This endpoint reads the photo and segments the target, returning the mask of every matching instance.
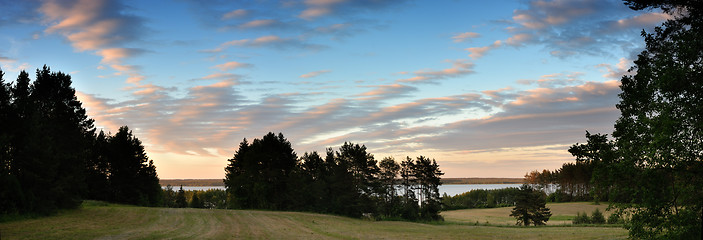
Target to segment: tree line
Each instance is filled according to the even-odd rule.
[[[183,190],[182,186],[176,192],[171,185],[167,185],[163,192],[163,206],[173,208],[196,208],[219,209],[226,209],[227,205],[226,201],[227,195],[225,190],[218,189],[196,190]]]
[[[160,198],[158,194],[160,190],[155,168],[148,159],[141,143],[129,130],[125,125],[113,136],[101,132],[96,134],[96,129],[75,94],[70,75],[60,72],[52,72],[48,66],[36,70],[35,80],[31,81],[27,72],[21,71],[14,83],[6,82],[4,78],[5,73],[0,69],[0,215],[25,214],[50,214],[61,208],[75,208],[86,198],[145,205],[156,205]]]
[[[369,153],[364,145],[345,143],[336,151],[331,148],[327,148],[323,158],[318,152],[305,153],[298,158],[289,141],[281,134],[268,133],[260,139],[255,139],[250,143],[245,138],[232,158],[228,160],[224,182],[227,190],[227,202],[229,208],[310,211],[343,215],[355,217],[390,218],[399,218],[413,220],[440,220],[441,202],[438,187],[441,183],[439,178],[443,175],[435,160],[421,156],[414,159],[408,157],[399,163],[389,157],[384,158],[379,162]]]

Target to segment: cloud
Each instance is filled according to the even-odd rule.
[[[305,0],[304,3],[305,7],[297,17],[310,21],[329,16],[349,15],[361,11],[369,11],[385,9],[393,7],[398,7],[403,3],[408,1],[402,0],[389,0],[385,1],[369,0],[352,0],[354,1],[346,0]]]
[[[436,83],[436,80],[457,77],[473,73],[473,68],[474,64],[463,59],[457,60],[448,60],[446,61],[452,64],[452,68],[442,69],[444,70],[422,70],[414,72],[415,77],[404,79],[397,80],[398,82],[417,83]]]
[[[356,95],[360,100],[386,100],[401,97],[405,97],[409,96],[409,93],[419,90],[415,87],[399,84],[393,84],[391,85],[386,85],[372,86],[376,89],[369,91]]]
[[[101,63],[106,64],[119,64],[123,58],[133,57],[134,56],[139,55],[146,52],[146,50],[135,48],[106,48],[108,49],[103,49],[96,52],[96,54],[102,57]]]
[[[607,64],[599,64],[595,67],[603,69],[604,74],[603,77],[607,79],[615,80],[619,80],[625,75],[636,75],[636,69],[633,69],[631,73],[629,70],[634,64],[631,60],[624,58],[620,58],[619,62],[615,65]]]
[[[345,2],[347,0],[307,0],[303,2],[308,6],[308,7],[299,14],[298,17],[308,20],[313,20],[313,19],[327,15],[333,12],[332,8],[336,5],[340,4]]]
[[[242,9],[237,9],[226,13],[222,15],[222,19],[225,20],[225,19],[240,18],[247,16],[249,13],[249,11]]]
[[[145,49],[121,47],[128,43],[136,40],[146,32],[142,19],[136,16],[127,13],[129,8],[117,1],[99,0],[48,0],[43,3],[39,10],[44,16],[44,23],[48,26],[44,33],[53,34],[59,34],[65,37],[77,51],[93,51],[97,55],[102,57],[101,64],[109,64],[111,68],[117,71],[116,75],[128,75],[126,82],[133,85],[134,89],[139,89],[133,94],[141,95],[150,94],[163,89],[152,85],[140,85],[145,78],[142,74],[139,66],[124,64],[123,59],[146,53]]]
[[[302,78],[313,78],[318,76],[322,74],[332,72],[329,70],[319,70],[321,71],[308,72],[310,73],[303,74],[298,77]]]
[[[285,50],[294,48],[299,49],[310,50],[314,51],[321,50],[326,48],[326,46],[315,44],[307,43],[300,39],[290,38],[282,38],[278,36],[274,35],[268,35],[253,39],[242,39],[234,40],[223,43],[218,47],[214,49],[207,50],[203,50],[203,52],[207,52],[214,53],[221,52],[228,48],[233,46],[248,47],[268,47]]]
[[[0,56],[0,62],[14,62],[17,60],[8,57]]]
[[[467,41],[471,39],[480,37],[480,34],[473,32],[465,32],[463,33],[457,34],[451,37],[452,38],[454,42],[458,43]]]
[[[221,71],[227,71],[236,69],[240,68],[251,67],[251,64],[243,63],[234,61],[230,61],[232,62],[229,62],[217,65],[212,67],[212,68],[216,68],[220,70]]]
[[[643,29],[650,29],[671,17],[666,14],[655,12],[637,12],[633,11],[623,4],[616,1],[604,1],[582,0],[573,1],[559,0],[549,1],[535,0],[530,1],[526,9],[515,10],[511,22],[515,25],[506,29],[513,35],[504,42],[508,45],[519,46],[526,44],[541,44],[554,56],[562,58],[584,54],[589,55],[610,55],[614,53],[603,49],[620,49],[627,54],[643,46],[631,43],[639,38],[639,32]]]
[[[471,53],[468,56],[475,60],[480,58],[484,56],[488,51],[495,49],[501,46],[502,44],[503,43],[499,40],[495,40],[491,45],[483,47],[476,47],[466,48],[465,50]]]
[[[580,78],[585,74],[579,72],[575,72],[567,74],[563,73],[550,74],[541,76],[540,79],[534,80],[517,80],[518,83],[527,85],[536,84],[541,88],[550,88],[575,85],[584,83]]]
[[[47,33],[59,33],[72,43],[73,47],[80,51],[92,50],[96,50],[107,47],[114,46],[137,39],[144,31],[142,20],[138,17],[132,15],[126,14],[126,7],[116,1],[96,0],[87,0],[65,1],[50,0],[45,2],[38,10],[44,14],[46,23],[49,27],[44,31]]]
[[[243,29],[258,28],[269,27],[278,26],[282,26],[283,24],[282,22],[272,19],[262,19],[258,20],[254,20],[238,25],[238,28]]]

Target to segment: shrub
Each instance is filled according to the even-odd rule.
[[[586,212],[584,212],[582,213],[578,212],[576,218],[573,219],[573,224],[587,224],[591,223],[591,219],[588,216]]]
[[[624,223],[623,219],[617,214],[615,212],[608,217],[607,222],[609,224],[620,224]]]
[[[591,218],[590,217],[590,222],[594,224],[605,224],[606,222],[606,221],[603,214],[599,210],[597,207],[593,212]]]

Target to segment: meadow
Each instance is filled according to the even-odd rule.
[[[557,220],[548,222],[558,226],[528,227],[513,227],[514,220],[508,216],[510,208],[456,210],[443,212],[446,222],[423,223],[396,221],[373,221],[330,215],[310,213],[246,210],[151,208],[86,201],[79,210],[65,210],[54,216],[0,223],[0,238],[5,239],[198,239],[375,239],[565,239],[626,239],[627,231],[619,227],[595,226],[572,226],[568,225],[578,210],[589,212],[596,208],[604,210],[606,205],[594,205],[590,203],[564,203],[548,204]]]

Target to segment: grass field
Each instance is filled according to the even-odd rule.
[[[54,216],[42,218],[0,223],[0,239],[231,239],[235,238],[258,239],[509,239],[626,239],[627,232],[621,228],[607,227],[572,227],[568,226],[550,227],[473,226],[474,219],[496,219],[496,223],[514,224],[514,220],[491,215],[509,212],[509,208],[497,209],[493,212],[488,212],[483,209],[449,211],[444,213],[447,222],[430,224],[394,221],[372,221],[336,216],[308,213],[241,210],[185,209],[151,208],[117,205],[106,205],[94,202],[87,202],[81,209],[66,211]],[[553,212],[561,214],[576,213],[571,208],[586,210],[593,206],[588,203],[555,204]]]
[[[441,212],[447,222],[475,223],[484,224],[488,223],[492,225],[510,225],[515,224],[516,221],[514,217],[509,217],[512,207],[508,207],[504,208],[470,209]],[[585,212],[590,216],[595,209],[599,209],[607,220],[611,212],[605,211],[608,205],[604,204],[595,205],[594,203],[584,202],[577,202],[573,203],[550,203],[546,205],[550,209],[552,216],[546,225],[567,225],[572,223],[578,212]]]

